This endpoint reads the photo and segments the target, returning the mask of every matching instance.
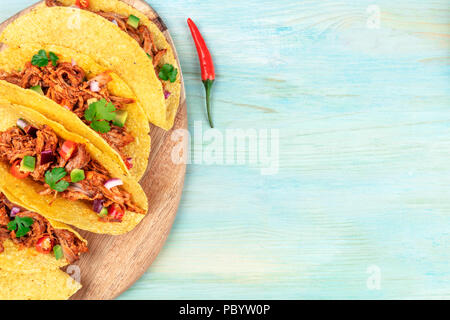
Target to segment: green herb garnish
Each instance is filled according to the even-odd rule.
[[[49,57],[52,62],[53,66],[57,67],[55,66],[57,66],[57,62],[59,59],[59,58],[55,53],[51,52],[49,52]]]
[[[39,50],[38,54],[37,54],[33,56],[31,61],[32,65],[39,67],[43,67],[48,65],[48,58],[45,50]]]
[[[171,80],[169,81],[172,83],[176,82],[178,71],[173,65],[169,64],[166,64],[162,66],[159,73],[159,78],[165,81]]]
[[[19,238],[26,235],[30,230],[30,226],[34,223],[33,219],[29,217],[22,217],[16,216],[14,220],[10,221],[7,226],[8,230],[11,231],[15,231],[17,230],[16,234],[16,238]]]
[[[107,102],[106,99],[102,99],[89,105],[89,108],[86,110],[84,115],[86,120],[91,122],[91,128],[100,133],[108,133],[111,129],[110,125],[108,121],[114,120],[116,116],[116,108],[111,102]]]
[[[64,257],[62,247],[59,245],[55,245],[53,249],[54,255],[56,259],[57,260],[59,260]]]
[[[65,181],[59,181],[67,175],[66,169],[62,168],[54,168],[50,171],[47,171],[45,175],[45,181],[50,187],[52,189],[58,192],[62,192],[66,190],[69,186],[69,182]]]
[[[57,66],[57,62],[59,58],[55,53],[51,52],[50,51],[48,57],[47,54],[45,50],[39,50],[38,54],[37,54],[33,56],[31,61],[32,65],[39,67],[44,67],[48,65],[49,61],[49,58],[52,63],[53,66]]]

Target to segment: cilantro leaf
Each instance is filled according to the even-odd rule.
[[[111,102],[107,102],[105,98],[90,104],[84,115],[86,120],[91,122],[91,128],[100,133],[108,133],[111,129],[110,124],[107,122],[114,120],[116,116],[116,110],[115,106]]]
[[[45,181],[50,187],[52,189],[58,192],[62,192],[66,190],[69,186],[69,182],[65,181],[59,181],[67,175],[66,169],[62,168],[54,168],[50,171],[47,171],[45,175]]]
[[[93,121],[90,126],[91,126],[91,128],[98,132],[103,134],[109,132],[111,129],[111,127],[109,123],[105,121]]]
[[[7,227],[9,231],[16,231],[16,238],[19,238],[26,235],[30,230],[30,226],[34,223],[33,219],[29,217],[22,217],[16,216],[15,219],[8,223]]]
[[[97,120],[104,120],[111,121],[115,119],[116,115],[115,113],[116,109],[114,105],[110,102],[106,104],[106,100],[103,99],[104,103],[104,104],[99,107],[98,105],[97,107],[97,111],[96,116]],[[102,100],[99,101],[102,102]]]
[[[55,53],[51,52],[49,52],[49,57],[52,62],[53,66],[57,67],[55,66],[57,66],[57,62],[59,59],[59,58]]]
[[[37,54],[33,56],[31,61],[32,65],[39,67],[43,67],[47,66],[49,62],[49,57],[51,61],[53,66],[57,66],[57,62],[59,58],[55,53],[51,52],[50,51],[48,57],[47,54],[45,50],[39,50],[38,54]]]
[[[88,109],[85,110],[85,112],[84,116],[87,121],[93,121],[95,120],[96,110],[95,103],[93,103],[89,105]]]
[[[176,81],[178,73],[178,71],[173,65],[169,64],[166,64],[162,66],[159,73],[159,78],[165,81],[169,81],[172,83]]]
[[[48,58],[45,50],[39,50],[38,54],[37,54],[33,56],[31,61],[32,65],[39,67],[44,67],[48,65]]]

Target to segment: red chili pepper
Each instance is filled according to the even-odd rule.
[[[211,55],[201,34],[194,22],[189,18],[187,21],[198,52],[202,75],[202,80],[204,84],[206,91],[206,99],[208,118],[211,128],[215,127],[214,126],[211,113],[211,92],[213,84],[215,80],[215,71],[213,61]]]

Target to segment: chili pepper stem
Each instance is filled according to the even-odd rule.
[[[211,95],[212,87],[214,83],[214,80],[207,80],[203,81],[206,91],[206,101],[208,120],[211,128],[214,128],[214,125],[212,117],[211,108]]]

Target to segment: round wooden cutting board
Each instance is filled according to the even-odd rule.
[[[178,165],[173,163],[171,155],[175,145],[179,145],[181,141],[172,141],[171,136],[173,130],[182,129],[187,129],[187,110],[184,84],[177,54],[169,32],[159,16],[146,2],[139,0],[122,0],[144,13],[159,26],[172,46],[178,62],[182,85],[180,104],[173,129],[168,132],[151,125],[152,148],[147,171],[141,182],[149,200],[149,212],[145,219],[132,231],[125,235],[116,237],[94,234],[80,231],[83,237],[88,240],[90,252],[82,256],[81,260],[75,264],[79,267],[80,280],[83,287],[72,299],[113,299],[121,294],[140,278],[153,262],[163,246],[169,233],[176,215],[183,188],[186,167],[185,163]],[[33,6],[15,15],[0,25],[0,32],[15,19],[31,10]],[[66,272],[78,278],[78,268],[69,267]],[[182,141],[186,144],[182,150],[187,150],[187,141]]]

